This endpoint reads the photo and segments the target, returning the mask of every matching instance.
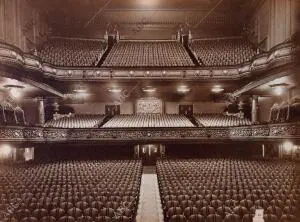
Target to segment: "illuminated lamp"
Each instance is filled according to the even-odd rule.
[[[4,85],[3,87],[8,89],[8,91],[11,97],[17,99],[19,99],[22,95],[21,90],[22,88],[23,90],[24,86],[18,85]]]
[[[292,151],[294,144],[290,141],[285,141],[283,144],[283,149],[287,152],[288,152]]]
[[[150,86],[146,86],[146,87],[142,89],[143,92],[152,93],[156,91],[156,88],[154,88]]]
[[[272,89],[275,95],[280,96],[286,91],[288,84],[284,83],[279,83],[281,84],[277,84],[269,85]]]
[[[78,89],[74,89],[73,91],[76,93],[87,93],[87,90],[82,88]]]
[[[3,156],[9,156],[12,152],[12,147],[11,146],[7,144],[4,144],[0,146],[0,155]]]
[[[190,87],[189,89],[186,85],[182,85],[178,87],[177,90],[179,93],[186,93],[190,91]]]
[[[110,92],[115,93],[120,93],[121,92],[121,88],[111,88],[107,90]]]
[[[214,87],[210,90],[214,93],[219,93],[223,91],[224,91],[224,87],[223,89],[220,85],[214,85],[216,86],[212,86]]]

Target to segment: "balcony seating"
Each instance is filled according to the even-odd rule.
[[[94,66],[96,62],[97,62],[104,52],[106,45],[102,41],[98,40],[89,40],[71,39],[55,38],[51,38],[46,42],[38,52],[38,56],[40,56],[43,61],[57,66]]]
[[[91,221],[116,221],[133,221],[136,215],[140,184],[142,169],[141,161],[129,160],[112,160],[100,161],[81,161],[59,162],[44,164],[37,163],[12,165],[1,165],[0,172],[0,178],[1,211],[7,209],[11,206],[2,221],[82,221],[86,222]]]
[[[160,191],[165,219],[165,221],[218,221],[222,222],[233,221],[252,221],[253,216],[256,209],[264,209],[264,214],[265,221],[297,221],[295,214],[299,206],[300,190],[300,175],[295,171],[297,163],[293,162],[281,161],[245,160],[229,158],[207,158],[203,159],[159,160],[157,163],[157,171]]]
[[[9,103],[7,102],[2,102],[0,105],[0,125],[24,125],[26,124],[25,119],[24,112],[22,108],[18,106],[14,107]]]
[[[173,41],[145,41],[141,42],[127,41],[120,41],[114,45],[102,66],[107,67],[181,67],[194,66],[194,64],[187,52],[183,46],[177,42]]]
[[[269,122],[274,123],[282,123],[290,121],[299,121],[300,105],[300,99],[296,97],[293,97],[289,102],[287,101],[283,101],[282,103],[278,104],[279,103],[274,103],[270,110],[270,113]]]
[[[292,98],[291,101],[288,119],[291,121],[299,121],[300,119],[300,99],[298,98]]]
[[[239,118],[235,116],[229,116],[221,114],[214,114],[207,113],[203,114],[198,114],[194,115],[194,117],[200,126],[209,127],[219,127],[238,126],[246,126],[251,125],[251,124],[250,120],[243,118]]]
[[[250,43],[245,40],[241,38],[234,38],[230,39],[225,39],[203,40],[194,40],[190,47],[192,51],[196,54],[203,64],[205,66],[227,66],[240,64],[250,60],[256,54]]]
[[[46,122],[44,126],[46,127],[63,128],[98,128],[105,118],[105,115],[83,115],[85,114],[79,115],[77,115],[79,114],[68,117],[69,116],[59,118],[59,119],[54,120],[54,119],[47,122]]]
[[[101,127],[106,128],[121,128],[142,127],[194,127],[194,125],[190,122],[188,118],[183,115],[164,114],[139,114],[135,115],[119,115],[114,117],[107,122]]]

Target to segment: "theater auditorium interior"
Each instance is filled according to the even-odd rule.
[[[300,84],[298,18],[298,0],[10,0],[0,0],[0,222],[247,222],[300,222]]]

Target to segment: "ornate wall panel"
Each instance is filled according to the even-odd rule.
[[[162,100],[157,98],[152,97],[150,98],[142,98],[137,100],[136,103],[136,113],[139,114],[162,114],[163,112],[163,104]]]

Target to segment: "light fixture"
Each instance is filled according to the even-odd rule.
[[[280,84],[275,84],[269,85],[273,90],[274,94],[278,96],[282,95],[285,91],[288,85],[289,84],[283,83],[278,83]]]
[[[87,94],[88,92],[87,87],[85,86],[81,83],[77,85],[76,85],[75,89],[72,91],[78,94]]]
[[[223,89],[220,85],[214,85],[216,86],[212,86],[214,87],[210,90],[214,93],[219,93],[223,91],[224,91],[224,87]]]
[[[121,92],[121,88],[117,88],[116,87],[112,88],[109,88],[108,91],[114,93],[120,93]]]
[[[0,155],[3,156],[9,156],[10,155],[12,151],[12,147],[11,146],[7,144],[3,144],[2,146],[1,144],[0,151]]]
[[[10,90],[10,94],[13,98],[18,99],[21,97],[21,93],[20,90],[19,90],[15,88],[11,88]]]
[[[292,149],[294,145],[291,141],[286,141],[283,143],[283,147],[286,152],[290,152]]]
[[[190,91],[190,87],[189,89],[186,85],[182,85],[178,87],[177,90],[179,93],[186,93]]]
[[[146,86],[146,87],[142,89],[143,92],[152,93],[156,91],[156,88],[154,88],[150,86]]]
[[[22,96],[21,89],[25,88],[23,87],[25,86],[17,85],[7,84],[9,85],[4,85],[3,87],[8,89],[8,91],[11,97],[17,99],[18,99]]]
[[[73,91],[76,93],[87,93],[87,90],[83,88],[78,88],[80,89],[74,89]]]

